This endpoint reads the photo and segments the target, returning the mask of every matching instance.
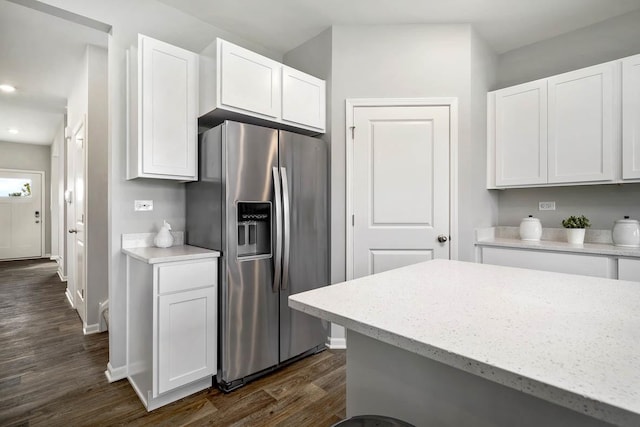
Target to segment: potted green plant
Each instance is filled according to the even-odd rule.
[[[571,244],[583,244],[586,228],[591,226],[589,219],[582,215],[580,216],[570,216],[567,218],[562,220],[563,227],[567,229],[567,242]]]

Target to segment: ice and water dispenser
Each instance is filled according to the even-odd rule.
[[[237,202],[237,251],[239,259],[247,259],[268,257],[271,256],[271,202]]]

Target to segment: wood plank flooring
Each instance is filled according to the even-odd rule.
[[[300,361],[228,394],[212,389],[198,393],[148,413],[127,381],[123,380],[109,384],[104,375],[108,358],[108,333],[83,336],[79,316],[68,304],[64,293],[66,285],[57,276],[55,263],[43,260],[0,262],[0,426],[93,426],[122,425],[145,426],[151,425],[192,426],[331,426],[345,417],[345,351],[326,351]]]

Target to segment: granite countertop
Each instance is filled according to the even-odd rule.
[[[640,287],[631,282],[445,260],[434,260],[290,296],[289,304],[292,308],[342,325],[349,329],[487,379],[617,425],[640,426]]]
[[[162,248],[154,247],[152,242],[156,233],[144,233],[122,234],[122,252],[138,260],[151,264],[167,262],[183,261],[210,258],[216,258],[220,256],[220,252],[184,244],[183,232],[171,232],[174,236],[174,246],[167,248]]]
[[[540,241],[524,241],[519,238],[519,227],[489,227],[476,229],[476,246],[483,246],[517,248],[523,249],[549,251],[591,254],[640,258],[640,248],[616,246],[612,243],[610,230],[587,230],[584,244],[580,245],[567,244],[564,229],[543,229],[543,233]]]

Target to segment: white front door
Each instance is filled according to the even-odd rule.
[[[43,232],[44,216],[42,191],[43,183],[43,172],[38,172],[11,170],[0,170],[0,260],[23,258],[35,258],[43,256]]]
[[[415,106],[354,106],[353,114],[351,185],[352,231],[353,265],[352,279],[411,264],[436,258],[449,258],[450,204],[449,166],[450,162],[450,105],[419,105]]]

